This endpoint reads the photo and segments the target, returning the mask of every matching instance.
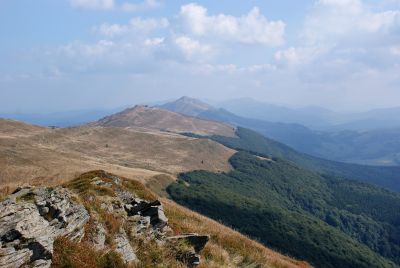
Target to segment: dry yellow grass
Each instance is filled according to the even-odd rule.
[[[152,130],[93,127],[86,126],[77,128],[59,129],[42,128],[8,120],[0,120],[0,177],[1,189],[8,186],[12,188],[24,184],[56,184],[70,180],[77,175],[90,170],[101,169],[106,169],[121,176],[134,177],[142,181],[160,174],[168,174],[174,177],[177,173],[191,170],[200,169],[215,171],[226,171],[230,169],[228,161],[234,151],[210,140],[188,138],[180,135]]]
[[[158,197],[141,183],[135,180],[122,178],[122,185],[128,190],[133,192],[142,198],[150,201],[157,199],[161,200],[166,214],[169,220],[169,225],[173,229],[175,234],[186,233],[193,233],[206,234],[210,235],[210,240],[201,252],[201,264],[198,268],[247,267],[256,267],[295,268],[295,267],[306,268],[311,266],[305,262],[295,260],[271,250],[241,234],[235,231],[197,213],[191,211],[167,199]],[[167,246],[161,246],[156,243],[149,243],[149,240],[137,240],[136,236],[131,238],[137,251],[140,262],[139,267],[185,267],[176,261],[176,248]],[[91,201],[101,197],[97,195],[93,196],[96,187],[90,184],[92,177],[98,177],[102,178],[107,174],[103,171],[93,171],[82,175],[65,185],[79,194],[81,200],[90,200],[88,196],[92,195]],[[112,220],[116,229],[120,223]],[[109,220],[102,216],[102,222]],[[89,209],[92,213],[96,209]]]
[[[164,206],[166,214],[169,219],[169,223],[175,232],[182,233],[194,232],[204,234],[209,234],[211,239],[202,253],[203,261],[201,268],[210,267],[273,267],[286,268],[303,267],[301,268],[312,267],[307,262],[299,261],[276,252],[267,248],[261,244],[213,220],[194,212],[179,205],[170,200],[163,198],[162,202]]]
[[[128,186],[141,191],[149,196],[155,196],[136,181],[147,182],[161,192],[166,183],[178,172],[196,169],[207,169],[213,171],[230,169],[227,161],[234,152],[222,146],[206,140],[193,139],[173,134],[146,132],[134,130],[88,127],[52,130],[47,128],[40,128],[12,121],[0,120],[0,196],[9,193],[13,188],[22,184],[53,185],[68,181],[81,173],[96,169],[104,169],[123,177],[136,178]],[[194,232],[211,235],[211,240],[201,254],[203,261],[200,268],[209,267],[309,267],[307,263],[298,261],[270,250],[258,243],[216,222],[182,207],[165,198],[162,201],[171,226],[177,233]],[[171,174],[169,178],[163,178],[160,184],[155,183],[154,178],[166,173]]]
[[[104,118],[92,124],[93,125],[109,127],[143,127],[151,129],[163,130],[178,133],[188,132],[200,135],[220,135],[233,137],[235,134],[235,128],[226,124],[214,121],[206,120],[180,114],[163,109],[144,106],[136,106],[133,108],[127,109],[121,112]]]

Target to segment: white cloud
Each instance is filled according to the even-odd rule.
[[[105,36],[112,37],[126,34],[130,32],[135,33],[139,32],[148,33],[157,29],[161,29],[168,28],[170,22],[165,18],[161,18],[157,19],[153,18],[144,19],[139,17],[131,19],[129,24],[124,25],[118,24],[111,24],[105,23],[95,28],[96,31]]]
[[[167,28],[169,26],[169,22],[168,19],[164,18],[156,19],[152,18],[148,19],[137,18],[133,18],[130,22],[131,27],[135,30],[143,31],[148,32],[157,29]]]
[[[304,49],[291,47],[285,50],[281,50],[275,53],[275,59],[279,62],[286,62],[290,65],[295,65],[308,61],[307,53],[305,53]]]
[[[390,48],[390,52],[391,54],[396,56],[400,56],[400,46],[394,46]]]
[[[175,42],[178,47],[182,52],[188,60],[195,60],[204,61],[209,58],[212,54],[213,50],[211,46],[206,44],[202,44],[198,41],[186,36],[180,36],[175,39]]]
[[[113,9],[115,6],[114,0],[70,0],[71,5],[76,8],[91,9],[101,9],[106,10]]]
[[[161,6],[161,2],[157,0],[144,0],[146,1],[136,3],[126,2],[119,4],[114,0],[69,0],[72,7],[77,8],[95,10],[119,10],[129,12],[136,12],[156,8]]]
[[[328,50],[328,48],[326,47],[291,47],[285,50],[280,50],[275,53],[275,60],[280,64],[286,65],[289,66],[295,66],[312,62],[313,60],[317,58]]]
[[[126,25],[114,24],[103,23],[103,24],[95,28],[96,31],[103,35],[111,37],[124,34],[130,29]]]
[[[164,43],[165,38],[149,38],[145,40],[144,44],[147,46],[158,46]]]
[[[94,44],[84,44],[79,42],[75,42],[64,46],[60,48],[60,52],[70,57],[97,57],[103,55],[112,49],[115,45],[113,42],[105,40],[101,40]]]
[[[311,65],[306,68],[316,68],[316,74],[324,66],[328,66],[331,73],[335,72],[343,74],[343,68],[366,68],[373,65],[388,65],[392,64],[389,54],[394,52],[392,48],[396,42],[396,34],[400,29],[400,10],[389,10],[375,9],[371,6],[360,0],[318,0],[308,15],[305,20],[304,27],[301,33],[302,38],[297,47],[290,47],[275,53],[275,59],[280,66],[290,66]],[[336,71],[332,66],[339,66]],[[338,65],[338,61],[343,64]]]
[[[129,12],[136,12],[145,10],[150,9],[156,8],[160,6],[161,6],[161,2],[160,2],[156,0],[146,0],[146,1],[139,3],[132,3],[126,2],[121,5],[121,9],[124,11]]]
[[[191,34],[199,36],[208,36],[214,38],[221,38],[229,41],[250,44],[258,44],[272,46],[278,46],[284,43],[285,24],[281,21],[270,21],[260,13],[259,9],[255,7],[247,14],[241,17],[236,17],[229,15],[221,14],[214,16],[208,16],[206,8],[194,3],[182,6],[180,14],[186,28],[189,32]]]
[[[355,35],[374,35],[374,39],[376,34],[390,34],[394,30],[400,28],[400,10],[374,11],[360,0],[319,0],[311,13],[307,18],[305,22],[305,29],[303,35],[309,43],[340,41],[340,39],[347,38],[351,38]]]

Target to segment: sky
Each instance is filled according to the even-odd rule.
[[[248,97],[265,102],[298,107],[312,105],[340,111],[355,111],[386,107],[400,106],[400,0],[279,0],[166,1],[162,0],[0,0],[0,112],[50,112],[83,109],[110,108],[177,98],[184,95],[202,99],[219,100]]]

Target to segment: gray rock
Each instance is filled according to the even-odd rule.
[[[169,240],[183,240],[193,247],[196,253],[198,253],[204,248],[206,244],[209,240],[209,236],[207,235],[199,235],[195,233],[191,233],[189,234],[185,234],[176,236],[172,236],[167,238]]]
[[[118,177],[114,175],[108,175],[108,178],[113,180],[114,183],[118,185],[122,184],[121,183],[121,179]]]
[[[19,267],[27,265],[31,267],[50,267],[54,240],[57,236],[64,236],[74,240],[80,241],[84,233],[84,226],[89,219],[89,215],[83,206],[73,202],[68,191],[62,188],[51,189],[45,188],[22,188],[13,193],[8,199],[0,203],[0,267]]]
[[[192,234],[187,234],[175,236],[168,237],[167,240],[172,241],[185,241],[185,242],[193,247],[194,251],[189,251],[183,252],[178,255],[178,259],[189,266],[190,267],[194,267],[199,265],[200,263],[200,257],[198,254],[205,246],[208,241],[209,241],[209,236],[205,235],[199,235],[195,233],[190,233]]]
[[[132,216],[139,215],[143,217],[150,217],[150,223],[153,227],[155,229],[161,230],[168,225],[168,220],[164,213],[163,208],[161,204],[158,200],[153,202],[148,202],[138,199],[136,199],[129,204],[126,204],[124,207],[128,215],[128,216]]]
[[[105,248],[106,234],[107,233],[105,229],[102,224],[98,223],[96,223],[95,226],[94,235],[93,233],[92,242],[93,244],[96,249],[101,250]]]
[[[120,254],[123,260],[128,264],[133,262],[137,260],[137,257],[127,237],[126,233],[122,230],[117,234],[115,235],[114,242],[116,247],[115,251],[119,254]]]
[[[199,265],[200,263],[200,256],[197,254],[193,252],[188,251],[186,252],[180,253],[177,257],[180,261],[184,263],[189,267],[194,267]]]
[[[93,185],[105,187],[110,187],[108,188],[112,187],[112,183],[108,182],[104,182],[101,178],[97,177],[96,177],[92,179],[91,184]]]

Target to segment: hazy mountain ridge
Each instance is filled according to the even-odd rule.
[[[252,129],[268,137],[283,143],[301,152],[309,154],[314,156],[337,161],[371,165],[384,165],[391,166],[400,164],[400,128],[395,129],[384,129],[365,131],[316,131],[308,128],[303,125],[294,123],[271,122],[263,120],[242,117],[222,108],[216,108],[206,104],[202,104],[203,109],[199,110],[195,107],[200,105],[200,101],[192,99],[186,97],[164,105],[163,107],[182,114],[188,113],[199,117],[228,123],[236,126],[240,126]],[[315,112],[309,112],[314,116],[319,116],[322,114]],[[196,106],[191,109],[192,103],[196,103]],[[276,116],[279,116],[278,111]]]
[[[203,135],[214,135],[235,136],[235,131],[234,127],[228,125],[220,122],[212,121],[176,113],[171,111],[154,107],[142,106],[135,106],[135,107],[127,109],[119,113],[108,116],[90,124],[94,126],[113,127],[140,127],[180,133],[188,132]]]
[[[169,102],[166,103],[159,106],[159,107],[172,111],[179,111],[179,113],[191,116],[197,116],[202,113],[214,109],[212,106],[206,103],[190,97],[184,96],[175,101]]]
[[[244,98],[225,101],[217,103],[218,107],[224,108],[238,115],[246,117],[258,119],[266,121],[288,123],[298,123],[314,129],[323,130],[333,130],[337,131],[346,130],[365,131],[386,128],[395,128],[400,127],[400,119],[398,115],[400,114],[400,107],[382,108],[369,110],[364,112],[336,112],[317,106],[309,106],[298,108],[290,108],[282,105],[278,105],[257,101],[250,98]]]
[[[5,164],[0,178],[8,178],[7,185],[12,188],[0,189],[4,193],[22,182],[15,179],[24,177],[28,181],[41,185],[45,183],[53,185],[72,177],[72,173],[104,168],[117,174],[135,178],[163,193],[170,184],[169,193],[178,201],[226,223],[284,252],[306,258],[316,264],[336,264],[346,268],[355,265],[359,267],[377,266],[382,267],[395,267],[389,260],[377,255],[377,251],[381,249],[385,257],[397,261],[396,241],[388,241],[388,236],[397,239],[396,230],[388,225],[396,224],[397,214],[389,212],[397,203],[390,204],[388,197],[398,195],[372,186],[319,175],[314,171],[367,181],[389,187],[395,189],[398,170],[389,168],[380,169],[334,162],[315,158],[299,153],[287,146],[266,138],[258,133],[239,127],[233,135],[227,136],[216,134],[234,131],[229,125],[175,113],[163,109],[137,106],[85,126],[62,129],[43,128],[12,121],[0,120],[0,130],[4,127],[4,132],[0,133],[1,147],[0,164]],[[195,112],[203,114],[214,113],[219,116],[239,120],[228,111],[215,109],[207,110],[196,108]],[[356,196],[358,189],[361,198],[346,201],[331,207],[334,196]],[[365,216],[366,212],[357,210],[365,198],[376,203],[371,205],[373,214]],[[198,183],[190,178],[192,170],[204,170],[192,174],[206,174],[207,180]],[[174,185],[174,176],[181,172],[189,172],[186,183],[183,177]],[[339,248],[338,244],[345,245],[346,250],[337,255],[330,247]],[[258,230],[265,230],[266,226],[273,233],[253,232],[251,226],[257,226]],[[257,182],[272,180],[266,191]],[[302,232],[302,238],[292,236],[288,239],[282,239],[285,235]],[[267,161],[272,169],[267,172],[259,161]],[[255,158],[247,153],[240,152],[236,154],[236,150],[245,150],[263,157]],[[259,196],[254,204],[255,193],[259,190],[270,195]],[[237,225],[236,216],[246,220],[246,224]],[[364,230],[374,230],[382,235],[377,237],[368,232]],[[219,187],[209,187],[213,181],[217,178]],[[369,242],[362,246],[360,241],[366,237]],[[219,207],[219,215],[209,209]],[[192,133],[190,138],[177,133]],[[347,201],[351,203],[353,209],[346,208]],[[199,204],[205,204],[205,210],[200,210]],[[206,135],[214,140],[198,138]],[[346,187],[336,186],[343,181]],[[262,198],[273,198],[261,203]],[[226,185],[226,179],[235,181]],[[239,191],[235,188],[236,183],[240,184]],[[236,176],[238,170],[244,177]],[[245,210],[239,209],[243,205],[247,206]],[[31,167],[42,167],[39,171]],[[235,267],[229,259],[225,261]],[[190,105],[184,108],[190,112]],[[384,204],[387,210],[380,208]],[[245,168],[250,163],[251,169]],[[275,225],[283,227],[275,229]],[[321,235],[326,231],[329,235]],[[324,245],[318,247],[314,243]],[[263,219],[265,215],[272,216]],[[305,263],[295,263],[301,266]]]

